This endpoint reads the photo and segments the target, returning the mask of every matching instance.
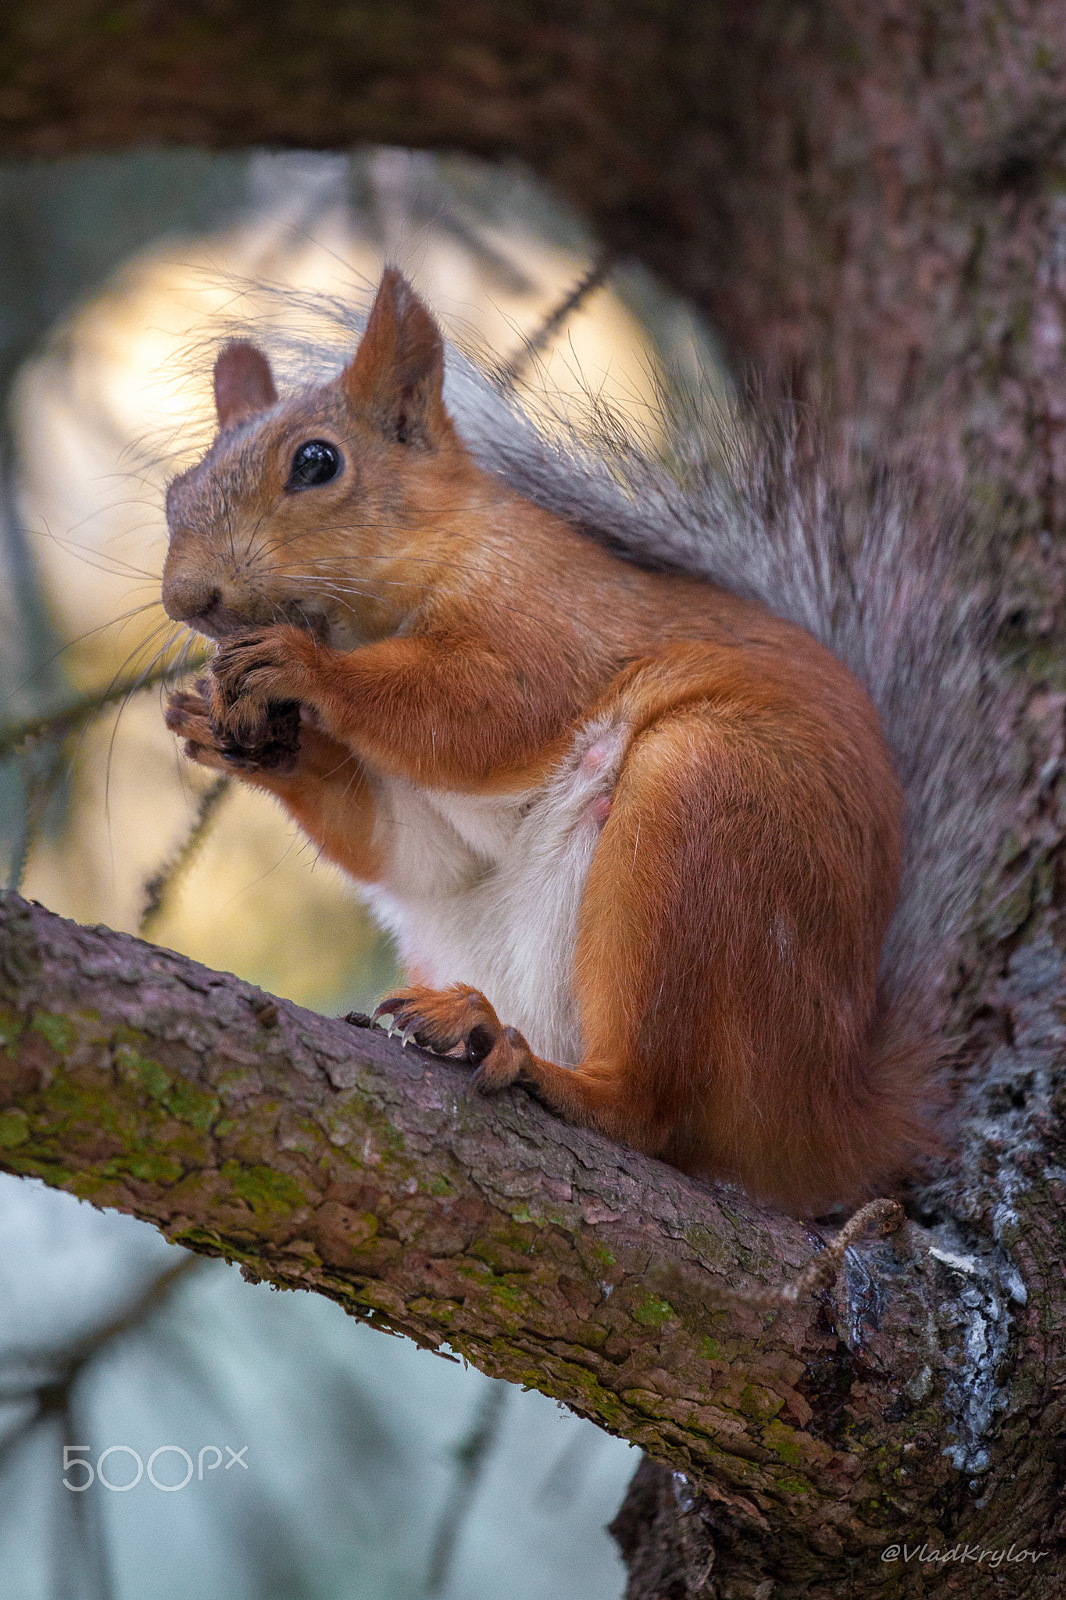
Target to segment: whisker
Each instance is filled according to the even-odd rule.
[[[148,637],[138,649],[127,658],[127,662],[141,650],[146,649],[156,637],[163,633],[163,642],[140,671],[121,699],[108,744],[105,772],[105,815],[109,816],[111,771],[115,745],[123,713],[133,696],[158,679],[153,676],[159,663],[165,659],[175,644],[180,626],[166,618]]]
[[[161,602],[155,601],[143,603],[91,629],[86,630],[74,639],[67,641],[42,662],[26,677],[15,685],[0,704],[6,703],[14,699],[61,657],[69,651],[117,624],[121,627],[134,618],[151,610]]]

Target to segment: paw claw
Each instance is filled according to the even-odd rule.
[[[399,1033],[404,1047],[413,1042],[434,1054],[464,1061],[473,1067],[472,1086],[479,1092],[491,1093],[516,1080],[525,1062],[531,1059],[525,1040],[512,1028],[504,1028],[487,1000],[479,991],[458,983],[443,991],[417,985],[385,997],[374,1010],[373,1019],[389,1016],[389,1035]]]

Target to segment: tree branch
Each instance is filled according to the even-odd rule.
[[[445,1345],[490,1374],[540,1389],[680,1469],[752,1529],[769,1525],[809,1554],[811,1527],[824,1521],[839,1547],[865,1549],[956,1473],[940,1450],[960,1438],[943,1351],[956,1335],[938,1309],[947,1306],[949,1268],[927,1253],[919,1231],[908,1225],[905,1245],[852,1250],[838,1292],[772,1313],[734,1297],[794,1273],[820,1244],[816,1232],[556,1120],[521,1092],[488,1100],[469,1092],[467,1071],[372,1032],[322,1017],[125,935],[77,926],[8,894],[0,902],[0,1155],[2,1166],[140,1217],[194,1250],[239,1261],[249,1276],[329,1295],[353,1315],[438,1349]],[[900,1477],[918,1429],[931,1443]]]

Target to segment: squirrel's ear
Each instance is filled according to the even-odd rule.
[[[430,313],[397,268],[385,269],[359,348],[340,380],[350,402],[369,417],[389,440],[425,449],[435,448],[452,430],[442,399],[444,347],[439,328]]]
[[[214,392],[219,428],[224,430],[249,417],[272,406],[278,398],[268,360],[258,347],[248,341],[234,341],[227,344],[218,355],[214,369]]]

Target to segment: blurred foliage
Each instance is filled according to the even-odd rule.
[[[4,645],[0,653],[0,698],[7,709],[31,710],[59,697],[65,682],[58,642],[39,583],[20,508],[17,451],[13,433],[12,396],[16,374],[53,333],[62,317],[92,294],[127,259],[147,243],[171,232],[209,229],[236,204],[245,187],[249,157],[213,158],[192,151],[164,160],[150,154],[118,158],[86,158],[58,163],[6,163],[0,166],[0,442],[0,530],[5,591],[2,612]],[[14,853],[13,877],[23,865],[33,831],[61,779],[60,765],[40,751],[22,760],[22,794],[11,762],[0,767],[0,843]]]

